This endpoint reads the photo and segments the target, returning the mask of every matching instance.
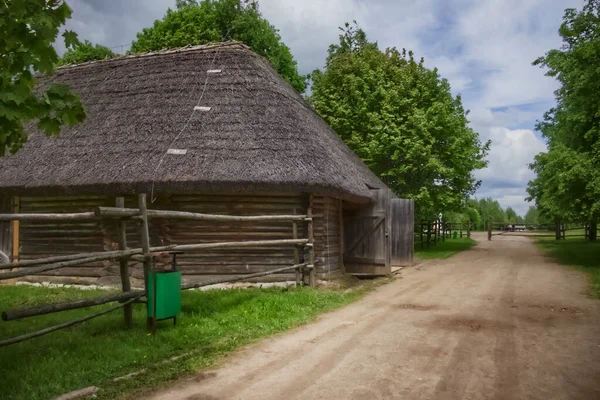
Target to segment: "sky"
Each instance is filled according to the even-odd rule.
[[[424,57],[427,67],[437,67],[441,75],[449,80],[454,94],[462,96],[465,108],[470,110],[469,119],[472,128],[479,133],[482,141],[492,140],[488,168],[475,173],[482,182],[476,197],[494,197],[505,207],[511,206],[523,216],[531,204],[525,201],[527,182],[535,176],[527,167],[536,154],[545,150],[545,143],[534,129],[535,124],[554,103],[553,91],[558,87],[553,79],[545,76],[543,70],[532,65],[532,61],[561,44],[558,31],[565,8],[581,8],[584,0],[259,0],[260,8],[264,16],[278,29],[284,42],[289,46],[303,75],[323,66],[328,46],[338,40],[339,26],[354,20],[366,31],[369,40],[378,42],[381,48],[392,47],[411,49],[417,58]],[[68,0],[74,14],[66,25],[84,39],[110,47],[117,52],[126,51],[137,33],[163,16],[169,7],[174,7],[175,0]]]

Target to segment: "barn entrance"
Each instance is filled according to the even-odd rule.
[[[414,202],[411,200],[399,199],[394,196],[389,189],[373,189],[375,203],[357,208],[344,209],[343,225],[344,229],[344,264],[346,273],[356,275],[380,276],[390,274],[394,266],[401,266],[410,264],[413,258],[414,246],[413,224]]]

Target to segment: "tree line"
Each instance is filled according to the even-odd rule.
[[[536,178],[528,183],[529,200],[534,201],[541,214],[557,222],[577,222],[590,224],[590,240],[597,240],[597,223],[600,212],[600,67],[600,0],[588,0],[581,10],[566,9],[559,31],[563,44],[561,48],[551,50],[533,63],[546,69],[546,75],[555,78],[560,86],[555,92],[556,105],[548,111],[537,125],[536,129],[541,132],[547,143],[548,150],[537,155],[530,167],[536,174]]]

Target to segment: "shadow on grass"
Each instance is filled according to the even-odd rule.
[[[420,243],[415,246],[415,256],[420,259],[446,259],[462,251],[469,249],[477,243],[469,238],[462,238],[460,239],[447,239],[434,245],[432,243],[428,249],[425,244],[421,249]]]
[[[600,242],[592,242],[582,239],[555,240],[553,239],[539,239],[537,242],[542,249],[555,260],[561,264],[568,265],[585,272],[590,275],[590,283],[589,294],[591,297],[600,299]]]

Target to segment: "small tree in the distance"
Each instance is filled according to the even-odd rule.
[[[86,39],[84,42],[80,42],[71,48],[67,50],[59,60],[59,65],[77,64],[97,60],[103,60],[112,58],[118,56],[112,50],[105,46],[97,44],[95,45]]]

